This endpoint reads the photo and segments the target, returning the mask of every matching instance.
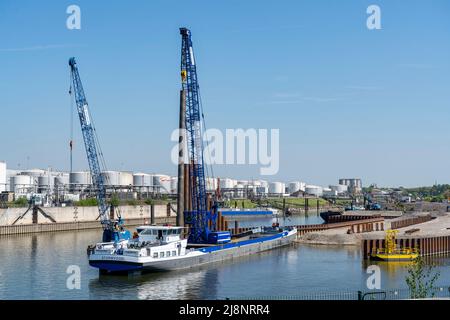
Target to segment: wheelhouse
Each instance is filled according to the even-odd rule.
[[[181,236],[183,229],[182,227],[160,226],[142,226],[137,228],[139,239],[139,241],[154,242],[159,241],[164,243],[168,243],[181,240]]]

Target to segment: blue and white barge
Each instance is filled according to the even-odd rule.
[[[222,244],[189,246],[187,239],[182,239],[183,228],[167,226],[142,226],[137,228],[137,238],[116,242],[98,243],[89,250],[89,265],[99,269],[101,273],[115,273],[148,272],[168,271],[192,268],[209,263],[221,261],[249,255],[287,245],[292,244],[296,238],[297,232],[296,228],[263,227],[255,229],[239,238]]]

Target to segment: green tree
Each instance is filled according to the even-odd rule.
[[[114,207],[118,207],[120,205],[120,201],[117,195],[115,194],[113,194],[110,200],[110,205]]]
[[[17,206],[24,207],[29,204],[28,203],[28,202],[27,198],[23,197],[21,197],[17,199],[14,202],[14,204]]]
[[[87,199],[83,199],[79,201],[75,201],[74,204],[75,206],[82,207],[97,206],[98,204],[97,199],[95,198],[89,198]]]
[[[427,265],[422,257],[418,256],[407,269],[408,274],[405,279],[410,291],[410,299],[421,299],[429,297],[433,298],[435,294],[432,290],[436,281],[439,278],[440,274],[439,272],[433,272],[434,265]]]

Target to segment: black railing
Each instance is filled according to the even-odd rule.
[[[262,296],[243,297],[225,298],[228,300],[404,300],[418,298],[408,289],[391,289],[387,290],[377,290],[359,291],[323,292],[306,292],[295,295],[284,295]],[[440,286],[431,289],[426,297],[418,297],[422,299],[450,299],[450,286]]]

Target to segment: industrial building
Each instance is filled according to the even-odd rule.
[[[352,194],[361,194],[362,192],[362,183],[361,179],[357,178],[341,178],[343,179],[339,179],[339,185],[346,185],[348,188],[348,192]]]

